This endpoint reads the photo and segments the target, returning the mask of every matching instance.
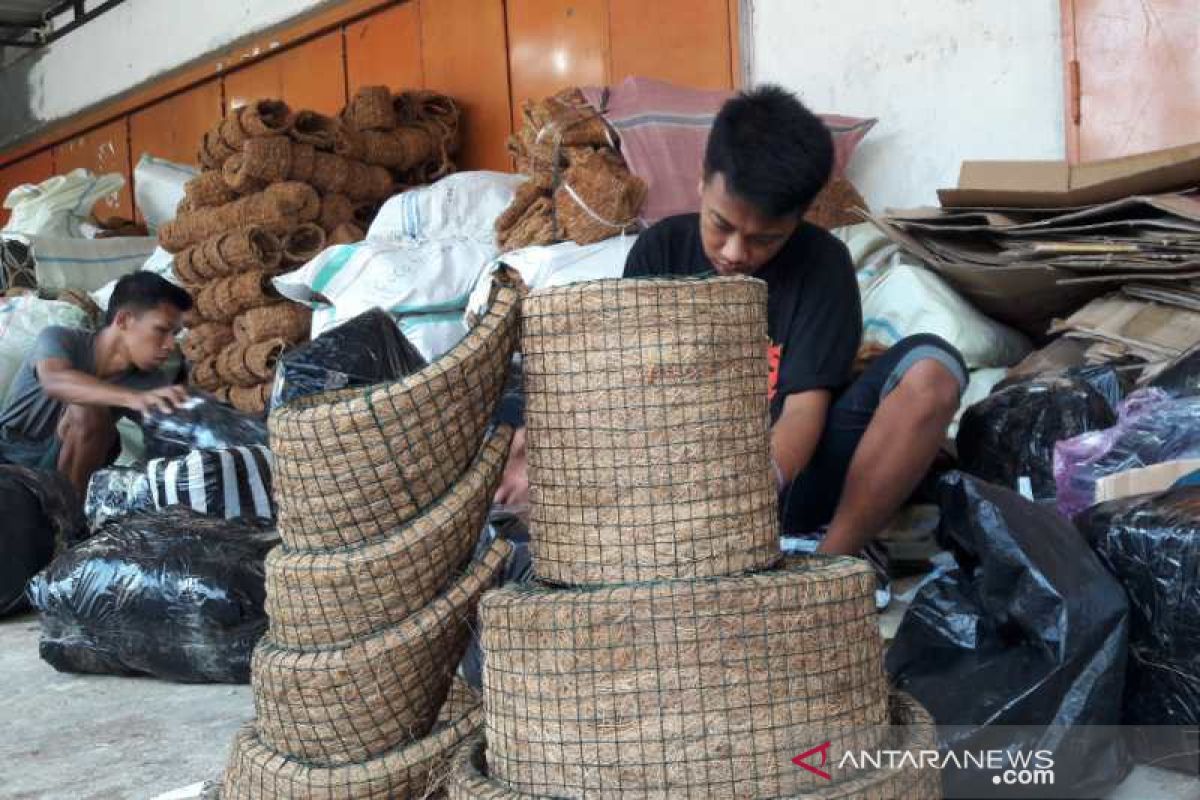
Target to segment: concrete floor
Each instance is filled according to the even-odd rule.
[[[249,686],[173,684],[157,680],[57,673],[38,658],[38,622],[33,614],[0,621],[0,721],[0,798],[7,800],[145,800],[219,775],[234,731],[254,714]],[[1200,782],[1180,774],[1140,766],[1108,800],[1200,800]],[[903,614],[903,600],[898,600],[880,620],[886,638]],[[895,587],[899,596],[914,584],[908,580]]]

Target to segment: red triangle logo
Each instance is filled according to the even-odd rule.
[[[791,760],[794,764],[826,780],[832,780],[831,774],[819,768],[826,765],[828,758],[828,751],[832,743],[828,741],[796,756]],[[820,763],[816,766],[807,763],[807,759],[820,752]]]

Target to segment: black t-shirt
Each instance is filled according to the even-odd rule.
[[[843,243],[825,230],[803,221],[779,253],[752,276],[767,282],[771,373],[769,389],[773,417],[778,415],[784,398],[792,394],[817,389],[839,390],[848,382],[862,334],[861,300],[851,259]],[[698,213],[665,218],[640,235],[627,259],[624,271],[625,278],[676,275],[701,276],[715,272],[703,251]]]

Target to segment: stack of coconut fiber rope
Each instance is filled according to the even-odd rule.
[[[937,798],[940,776],[909,758],[879,771],[843,765],[843,754],[932,747],[934,730],[927,713],[908,697],[888,693],[873,599],[874,572],[860,559],[818,556],[781,558],[777,537],[776,492],[768,448],[766,285],[749,279],[602,281],[532,292],[525,300],[522,321],[533,564],[538,581],[490,591],[481,602],[485,736],[473,738],[455,757],[450,798],[673,798],[678,797]],[[792,762],[816,746],[827,778]]]
[[[309,338],[310,311],[275,294],[270,278],[310,260],[328,245],[360,241],[382,202],[404,187],[429,182],[451,171],[459,139],[459,109],[450,98],[430,92],[392,93],[384,87],[363,87],[336,119],[310,111],[295,112],[279,100],[260,100],[233,111],[201,139],[200,160],[206,170],[187,183],[176,218],[160,227],[160,244],[175,255],[174,273],[193,294],[201,322],[190,330],[183,349],[191,365],[191,383],[248,412],[263,412],[269,396],[276,362],[284,350]]]
[[[469,642],[471,619],[480,596],[500,576],[511,546],[502,541],[476,546],[511,442],[511,429],[489,427],[518,335],[519,298],[515,289],[497,288],[487,312],[459,345],[424,369],[394,383],[307,396],[272,411],[270,423],[281,546],[269,554],[266,565],[269,629],[255,651],[251,671],[257,718],[236,736],[223,782],[223,798],[358,799],[428,797],[448,775],[449,752],[480,727],[483,713],[479,703],[447,698],[454,674]]]
[[[529,179],[520,187],[510,207],[496,220],[497,241],[502,251],[569,240],[582,244],[594,243],[634,229],[647,189],[645,182],[630,172],[618,148],[616,133],[574,87],[539,102],[525,101],[522,110],[524,122],[520,131],[509,138],[509,148],[518,170]]]

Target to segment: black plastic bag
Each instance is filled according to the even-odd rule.
[[[178,507],[156,512],[142,512],[107,524],[92,538],[62,554],[30,582],[27,596],[41,614],[40,656],[59,671],[126,675],[145,674],[181,682],[248,682],[252,649],[266,628],[264,557],[278,539],[270,528],[241,521],[226,521]]]
[[[1194,738],[1187,744],[1188,733],[1200,726],[1200,486],[1108,501],[1085,510],[1075,520],[1106,566],[1124,586],[1130,602],[1130,654],[1125,685],[1123,723],[1130,726],[1153,726],[1131,737],[1138,758],[1196,773],[1200,766]],[[1181,760],[1172,758],[1186,752]]]
[[[885,661],[897,688],[911,694],[929,710],[938,725],[940,746],[956,751],[1007,749],[1023,752],[1053,751],[1054,787],[1039,787],[1042,796],[1099,797],[1126,776],[1131,764],[1118,728],[1127,649],[1129,607],[1121,586],[1104,568],[1082,535],[1063,517],[1006,489],[951,472],[940,484],[941,541],[954,552],[958,567],[923,584],[902,621]],[[943,782],[948,797],[998,796],[992,772],[966,767],[944,769]]]
[[[1120,402],[1135,389],[1139,366],[1144,363],[1139,359],[1128,357],[1121,360],[1107,363],[1073,368],[1066,372],[1066,377],[1082,379],[1105,398],[1111,409],[1115,410]]]
[[[86,535],[86,528],[74,490],[64,476],[55,472],[35,470],[13,465],[0,465],[0,563],[0,616],[26,610],[25,590],[30,578],[49,563],[55,554]]]
[[[89,482],[84,508],[84,513],[90,530],[96,530],[110,520],[119,518],[135,512],[153,509],[154,505],[149,480],[144,469],[137,467],[111,467],[94,472]]]
[[[1037,379],[1017,384],[993,394],[965,411],[956,438],[959,461],[964,471],[1007,488],[1030,493],[1035,500],[1051,500],[1056,496],[1053,463],[1054,446],[1057,442],[1092,430],[1108,428],[1116,422],[1116,414],[1105,398],[1082,378],[1055,377]]]
[[[146,459],[171,458],[185,455],[193,449],[227,449],[231,447],[267,444],[267,427],[261,419],[242,413],[204,394],[194,394],[168,415],[157,410],[142,414],[141,424],[145,438]]]
[[[1173,397],[1188,397],[1200,395],[1200,348],[1184,355],[1165,369],[1150,382],[1149,386],[1163,390]]]
[[[315,339],[285,354],[278,362],[271,402],[273,408],[304,396],[333,390],[397,380],[426,366],[426,362],[420,353],[404,336],[391,316],[380,308],[373,308],[322,334]]]

